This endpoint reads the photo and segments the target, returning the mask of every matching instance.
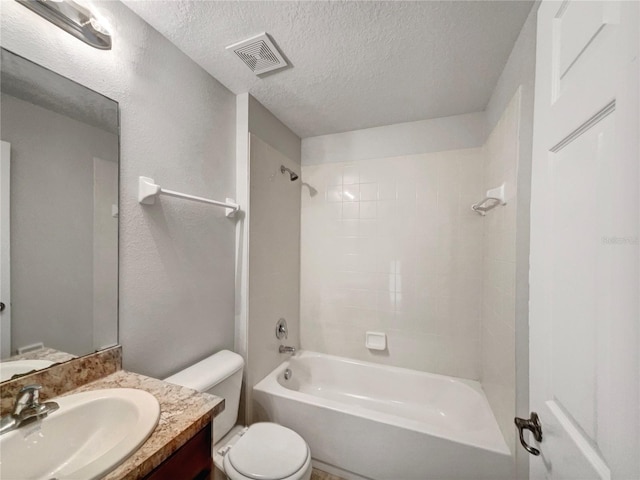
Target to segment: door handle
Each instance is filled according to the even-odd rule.
[[[542,430],[539,418],[536,412],[531,412],[530,418],[526,419],[515,417],[514,422],[518,430],[520,443],[529,453],[535,456],[539,456],[541,452],[537,449],[528,445],[524,438],[524,430],[526,429],[532,432],[534,439],[538,442],[542,442]]]
[[[2,302],[0,302],[0,312],[4,311],[5,309],[5,304]]]

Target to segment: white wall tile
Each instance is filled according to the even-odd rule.
[[[341,218],[345,220],[354,220],[358,219],[359,215],[359,202],[347,202],[342,204],[341,209]]]
[[[373,183],[364,183],[360,184],[360,201],[374,201],[378,199],[378,183],[377,182]]]
[[[381,177],[378,183],[378,200],[396,200],[396,185],[394,177]]]
[[[302,202],[301,329],[302,348],[433,372],[478,379],[480,374],[480,321],[482,309],[482,225],[474,213],[461,210],[462,201],[476,201],[482,192],[483,149],[457,151],[360,161],[355,163],[331,163],[302,168],[303,180],[319,191],[328,193]],[[389,337],[389,350],[380,354],[370,353],[364,346],[364,332],[375,329],[386,331]],[[475,193],[467,198],[460,195],[463,187]],[[342,219],[338,229],[331,221],[337,216]],[[342,179],[342,184],[333,183],[338,177]],[[324,203],[328,210],[315,207]],[[301,196],[309,196],[304,189]]]
[[[375,238],[378,230],[378,226],[377,219],[361,219],[358,223],[358,236],[364,238]],[[377,212],[377,206],[376,208],[376,214]]]
[[[342,198],[341,196],[343,202],[358,202],[360,199],[360,188],[359,184],[350,184],[348,185],[344,184],[342,191]]]
[[[341,202],[343,197],[342,185],[334,185],[327,187],[326,192],[326,196],[327,202]]]
[[[361,201],[360,203],[359,218],[362,219],[369,219],[369,220],[377,218],[377,201]]]
[[[482,348],[481,375],[484,390],[508,445],[513,452],[516,448],[513,424],[516,403],[515,390],[515,286],[516,254],[515,250],[516,208],[516,168],[518,160],[518,127],[520,96],[519,91],[509,105],[487,140],[483,167],[484,191],[506,183],[507,205],[491,211],[482,220],[484,237],[483,252],[483,290],[481,302],[482,321],[480,335]]]
[[[481,380],[490,403],[509,446],[513,451],[515,442],[512,420],[515,413],[515,316],[516,172],[518,152],[519,93],[517,93],[483,147],[434,153],[342,163],[329,163],[302,167],[302,178],[321,193],[312,198],[302,193],[301,346],[307,349],[409,368]],[[508,204],[480,217],[469,206],[483,198],[487,189],[499,186],[505,181]],[[384,352],[370,352],[364,346],[364,331],[373,329],[387,332],[389,349]],[[342,219],[342,226],[336,229],[334,219]]]
[[[344,165],[342,168],[342,172],[343,184],[346,185],[359,184],[359,170],[358,165],[351,164],[353,165]]]

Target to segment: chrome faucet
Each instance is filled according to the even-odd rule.
[[[295,354],[296,350],[296,348],[295,347],[289,346],[280,345],[279,349],[279,353],[288,353]]]
[[[39,403],[39,391],[42,385],[29,385],[22,388],[19,392],[16,399],[12,413],[5,415],[0,418],[0,435],[18,428],[33,419],[42,418],[55,411],[60,407],[56,402],[51,402]]]

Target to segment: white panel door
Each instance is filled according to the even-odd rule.
[[[640,479],[640,408],[638,238],[639,185],[638,2],[574,1],[542,2],[538,16],[531,221],[530,326],[530,404],[542,423],[542,442],[529,438],[541,455],[531,457],[531,478],[568,479]]]
[[[11,323],[10,282],[10,143],[2,141],[0,143],[0,303],[0,358],[10,357]]]

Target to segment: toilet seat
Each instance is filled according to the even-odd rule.
[[[224,457],[224,470],[230,480],[294,480],[304,478],[306,471],[310,469],[310,455],[308,447],[303,438],[295,432],[278,424],[266,422],[252,425],[228,451]]]

